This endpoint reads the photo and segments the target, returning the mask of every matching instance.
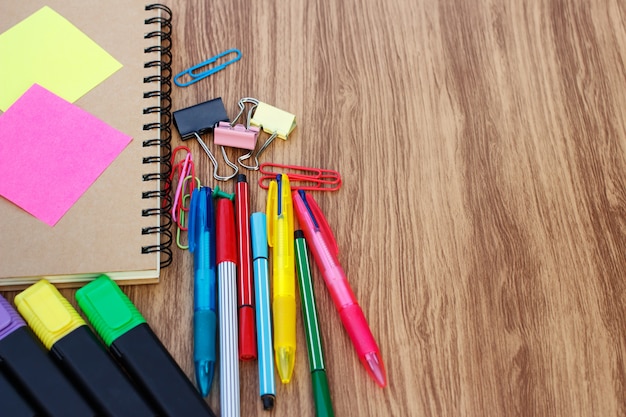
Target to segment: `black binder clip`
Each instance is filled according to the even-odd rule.
[[[212,131],[221,122],[230,122],[221,97],[220,97],[186,108],[179,110],[173,112],[174,123],[183,141],[195,136],[198,142],[210,159],[214,167],[213,177],[220,181],[226,181],[236,176],[238,172],[238,167],[228,159],[224,146],[220,146],[224,160],[234,171],[230,176],[222,176],[218,175],[218,162],[200,136],[201,135]]]

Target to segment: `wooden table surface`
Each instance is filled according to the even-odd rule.
[[[173,10],[173,74],[229,48],[240,48],[242,60],[188,88],[172,88],[173,110],[221,96],[232,118],[241,97],[253,97],[297,115],[297,127],[287,141],[275,140],[260,161],[337,169],[344,180],[340,192],[314,193],[337,237],[341,262],[381,349],[390,383],[382,390],[367,376],[343,328],[317,268],[313,272],[331,393],[336,416],[626,416],[626,139],[626,3],[619,0],[398,0],[228,1],[172,0],[167,3]],[[192,257],[174,246],[173,264],[162,272],[161,284],[123,287],[192,381]],[[279,384],[275,411],[263,412],[259,398],[256,362],[241,363],[241,416],[314,416],[302,318],[298,316],[298,348],[295,375],[290,385]],[[218,183],[211,178],[212,166],[195,141],[187,141],[197,161],[202,182],[233,192],[234,182]],[[264,210],[266,192],[253,185],[251,196],[252,210]],[[219,377],[206,401],[219,412]],[[246,171],[251,184],[256,184],[258,173]],[[174,131],[173,147],[183,143]],[[231,158],[244,153],[230,150]]]

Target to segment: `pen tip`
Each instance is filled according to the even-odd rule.
[[[371,352],[366,354],[364,359],[368,371],[373,378],[378,384],[379,386],[384,387],[386,386],[386,380],[385,369],[383,364],[376,352]]]
[[[196,381],[200,392],[203,397],[208,396],[212,383],[214,372],[214,363],[209,361],[196,362]]]
[[[277,367],[278,373],[282,383],[285,384],[289,383],[291,379],[294,367],[295,361],[295,349],[289,348],[278,348],[276,352],[276,357]]]

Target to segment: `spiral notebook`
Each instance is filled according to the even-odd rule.
[[[90,280],[104,273],[123,284],[159,282],[160,269],[171,263],[170,201],[163,185],[169,174],[170,142],[171,12],[166,6],[134,0],[53,0],[47,1],[21,0],[4,2],[0,16],[0,34],[5,32],[44,7],[50,7],[119,62],[120,66],[72,103],[133,139],[53,227],[45,223],[6,199],[0,197],[0,286],[18,288],[45,278],[55,283],[71,286]],[[15,146],[19,146],[19,138],[14,138]],[[89,62],[83,61],[86,69]]]

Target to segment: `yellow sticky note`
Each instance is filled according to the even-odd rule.
[[[0,110],[4,111],[35,83],[42,86],[70,102],[75,101],[122,67],[120,63],[86,35],[47,5],[0,35],[0,54],[2,61],[0,68]]]

